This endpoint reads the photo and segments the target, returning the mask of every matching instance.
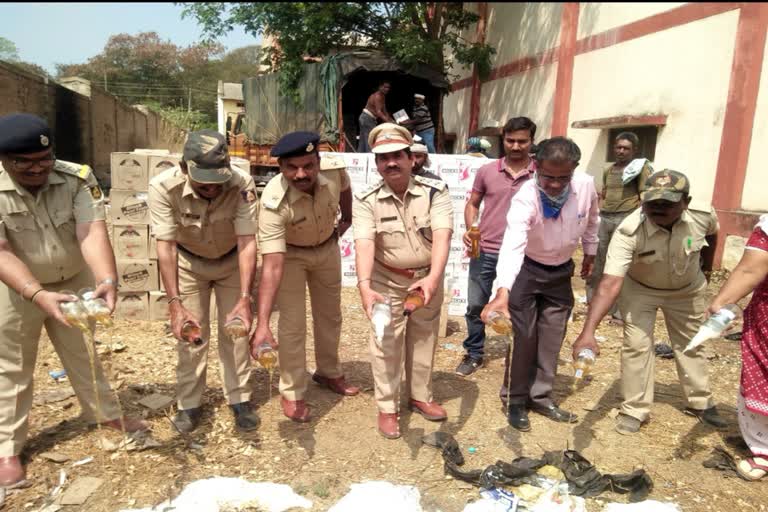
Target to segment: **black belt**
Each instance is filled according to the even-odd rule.
[[[562,270],[573,264],[573,260],[571,259],[564,263],[559,265],[547,265],[536,261],[532,259],[525,255],[524,258],[524,262],[536,267],[549,271],[557,271]]]
[[[338,238],[338,232],[335,228],[333,232],[326,240],[315,245],[308,246],[304,246],[285,243],[287,247],[302,249],[311,249],[319,247],[324,245],[330,241]]]
[[[191,251],[183,246],[177,242],[177,246],[178,250],[186,254],[197,258],[209,260],[215,260],[222,259],[237,253],[237,244],[229,251],[227,253],[215,258],[210,258],[199,255]]]

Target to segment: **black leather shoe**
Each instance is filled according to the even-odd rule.
[[[202,414],[202,408],[199,407],[185,410],[179,409],[174,417],[173,422],[178,430],[183,433],[189,433],[195,430],[199,424]]]
[[[254,430],[260,425],[260,420],[255,412],[251,403],[247,401],[237,404],[230,405],[230,407],[234,413],[236,426],[239,430],[246,431]]]
[[[531,429],[526,408],[523,404],[510,404],[507,416],[508,422],[512,427],[520,431],[527,432]]]
[[[531,410],[545,416],[554,421],[568,423],[575,423],[578,419],[577,415],[564,410],[553,404],[545,407],[534,405],[531,406]]]

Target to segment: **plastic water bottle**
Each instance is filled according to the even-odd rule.
[[[590,349],[584,349],[579,352],[577,357],[573,364],[574,370],[574,388],[588,376],[596,359],[595,353]]]
[[[696,335],[692,338],[688,345],[685,347],[684,352],[689,352],[697,347],[707,340],[719,337],[725,330],[741,313],[741,308],[735,304],[727,304],[720,309],[717,313],[709,317],[707,321],[703,323]]]
[[[385,329],[391,322],[391,308],[389,302],[375,302],[372,309],[371,321],[373,325],[376,338],[378,344],[381,345],[383,338]]]

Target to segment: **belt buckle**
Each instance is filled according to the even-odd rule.
[[[426,277],[429,273],[429,267],[418,269],[412,271],[413,273],[413,277],[417,279],[420,279]]]

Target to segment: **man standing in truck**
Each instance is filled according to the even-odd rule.
[[[390,82],[385,81],[380,83],[377,91],[370,95],[362,112],[359,118],[360,131],[357,152],[364,153],[371,152],[368,143],[369,134],[377,124],[384,122],[389,122],[394,123],[394,119],[386,110],[385,98],[391,88]]]

